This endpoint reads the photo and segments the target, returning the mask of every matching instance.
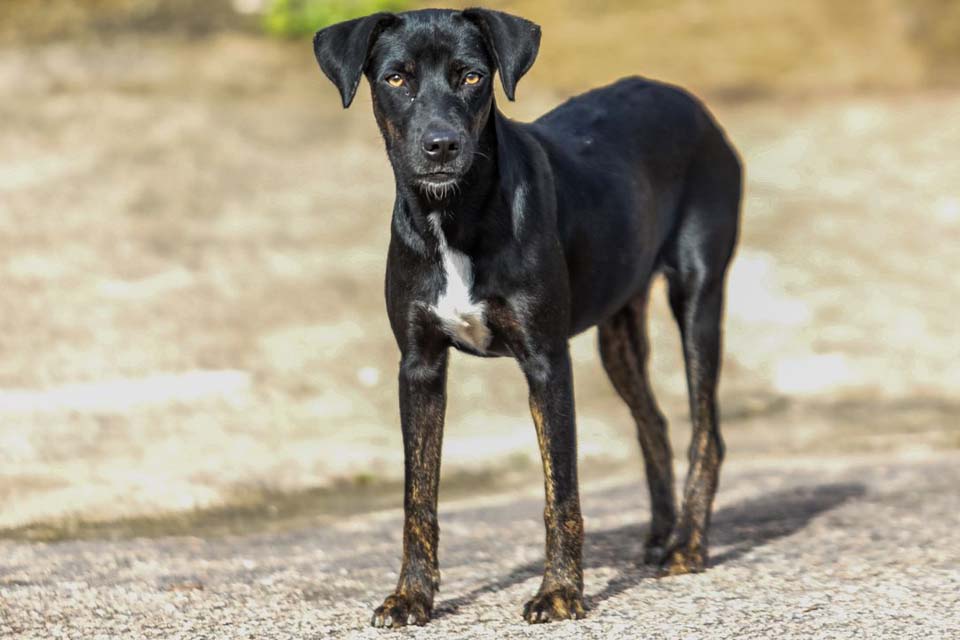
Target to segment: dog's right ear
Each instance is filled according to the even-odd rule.
[[[314,52],[322,71],[337,87],[341,95],[344,109],[349,107],[353,100],[373,45],[379,33],[397,19],[396,15],[389,13],[377,13],[369,16],[335,24],[318,31],[314,38]]]

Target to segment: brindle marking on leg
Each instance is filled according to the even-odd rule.
[[[545,431],[543,414],[535,399],[532,396],[529,401],[530,409],[535,427],[540,454],[543,467],[545,486],[546,501],[547,509],[550,509],[555,500],[554,491],[554,478],[552,462],[551,458],[547,449],[547,436]]]
[[[532,623],[584,617],[582,563],[583,525],[577,488],[575,425],[572,402],[572,384],[568,351],[565,347],[559,354],[534,359],[523,363],[530,388],[530,407],[538,438],[544,470],[545,501],[544,516],[546,534],[544,579],[538,592],[524,607],[523,617]]]

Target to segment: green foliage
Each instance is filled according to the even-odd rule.
[[[321,28],[340,21],[358,17],[379,11],[400,11],[409,8],[411,0],[269,0],[263,19],[264,28],[269,34],[280,37],[300,37],[311,34]]]

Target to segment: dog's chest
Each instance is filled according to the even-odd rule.
[[[482,353],[485,352],[491,341],[491,333],[486,321],[486,303],[475,300],[472,289],[474,281],[473,266],[468,256],[448,246],[440,224],[440,214],[434,213],[428,217],[433,231],[438,241],[441,255],[441,266],[445,282],[439,292],[431,310],[440,322],[444,330],[455,340]]]

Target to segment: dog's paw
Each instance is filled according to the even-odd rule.
[[[580,619],[585,617],[585,611],[581,594],[573,588],[566,588],[562,587],[539,593],[524,605],[523,616],[528,623],[542,623],[570,619]]]
[[[643,562],[648,565],[661,566],[667,558],[668,540],[668,536],[664,535],[657,535],[659,536],[649,535],[644,544],[644,551]]]
[[[693,573],[699,573],[704,571],[706,566],[707,560],[705,551],[686,547],[676,547],[667,553],[661,564],[661,576],[674,576]]]
[[[375,610],[371,622],[372,626],[380,628],[396,628],[411,625],[424,626],[430,619],[432,606],[428,598],[424,594],[414,593],[396,593],[387,597],[382,605]]]
[[[645,565],[660,566],[664,563],[666,557],[666,548],[661,544],[649,544],[644,546],[644,552],[643,561]]]

